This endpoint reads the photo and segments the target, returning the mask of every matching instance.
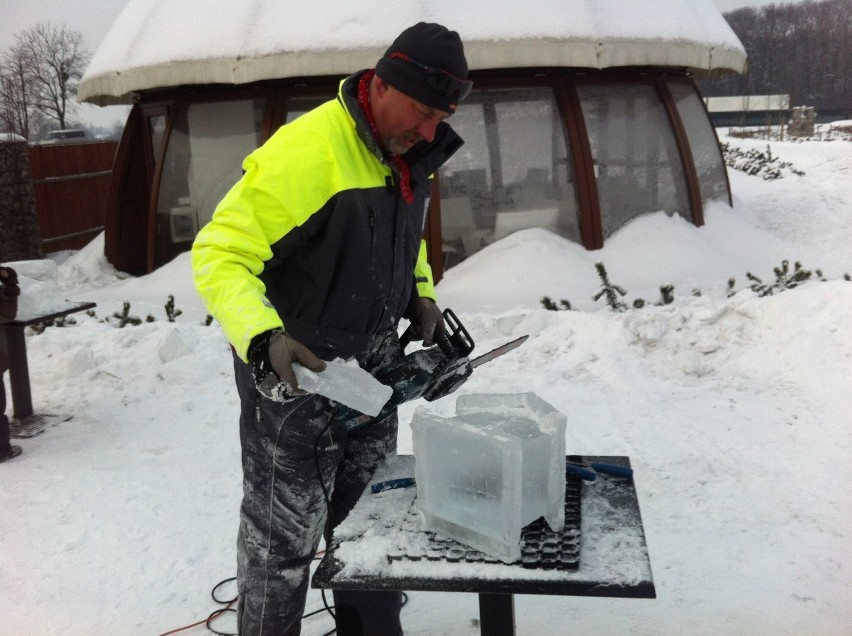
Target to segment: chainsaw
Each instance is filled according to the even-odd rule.
[[[473,339],[452,310],[448,308],[442,311],[446,327],[435,332],[435,346],[414,351],[402,357],[375,376],[377,380],[393,389],[393,393],[377,416],[369,416],[338,403],[334,408],[333,417],[343,420],[350,431],[382,419],[392,412],[401,404],[421,397],[428,401],[433,401],[452,393],[467,381],[474,369],[518,347],[528,339],[528,335],[522,336],[471,360],[470,355],[475,347]],[[403,352],[411,341],[410,327],[400,337]]]

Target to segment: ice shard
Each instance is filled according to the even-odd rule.
[[[292,365],[300,389],[325,396],[369,416],[377,416],[393,392],[392,388],[380,382],[359,366],[355,360],[345,361],[338,359],[326,363],[326,369],[318,374],[298,364]]]

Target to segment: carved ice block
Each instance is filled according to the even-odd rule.
[[[417,501],[424,529],[446,536],[508,563],[519,559],[521,529],[541,516],[556,533],[564,529],[565,463],[565,443],[566,417],[533,392],[514,394],[471,394],[458,396],[455,417],[443,417],[427,412],[423,406],[416,409],[412,421]]]

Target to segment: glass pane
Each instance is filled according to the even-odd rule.
[[[242,163],[245,157],[259,145],[265,99],[199,103],[180,107],[175,110],[175,118],[162,170],[158,201],[157,230],[157,261],[161,263],[189,248],[199,228],[209,221],[217,204],[242,175]],[[170,244],[182,244],[176,248]]]
[[[295,97],[288,100],[287,107],[286,119],[285,123],[289,123],[296,119],[300,116],[314,109],[335,96],[330,95],[325,97]]]
[[[691,85],[683,82],[668,82],[668,87],[675,102],[689,142],[699,182],[702,201],[706,205],[709,201],[718,200],[728,204],[730,200],[723,158],[719,144],[709,119],[695,88]]]
[[[159,161],[162,148],[162,143],[165,130],[166,119],[165,115],[155,115],[147,118],[153,153],[154,165]]]
[[[589,137],[599,195],[604,236],[608,236],[634,218],[642,214],[661,210],[670,215],[678,214],[691,221],[687,189],[682,164],[671,125],[663,104],[654,86],[648,84],[620,83],[616,84],[578,84],[577,89]]]
[[[550,87],[537,87],[524,89],[474,90],[449,121],[466,143],[440,171],[441,217],[445,266],[450,267],[489,244],[521,229],[540,226],[579,243],[578,209],[573,166],[569,159],[565,130]]]

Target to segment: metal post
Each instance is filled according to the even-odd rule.
[[[480,619],[480,632],[482,636],[515,636],[514,598],[512,594],[501,594],[479,593]]]
[[[25,327],[21,326],[6,325],[2,328],[6,330],[9,361],[9,368],[12,392],[13,416],[20,421],[32,415],[33,411],[24,332]]]

